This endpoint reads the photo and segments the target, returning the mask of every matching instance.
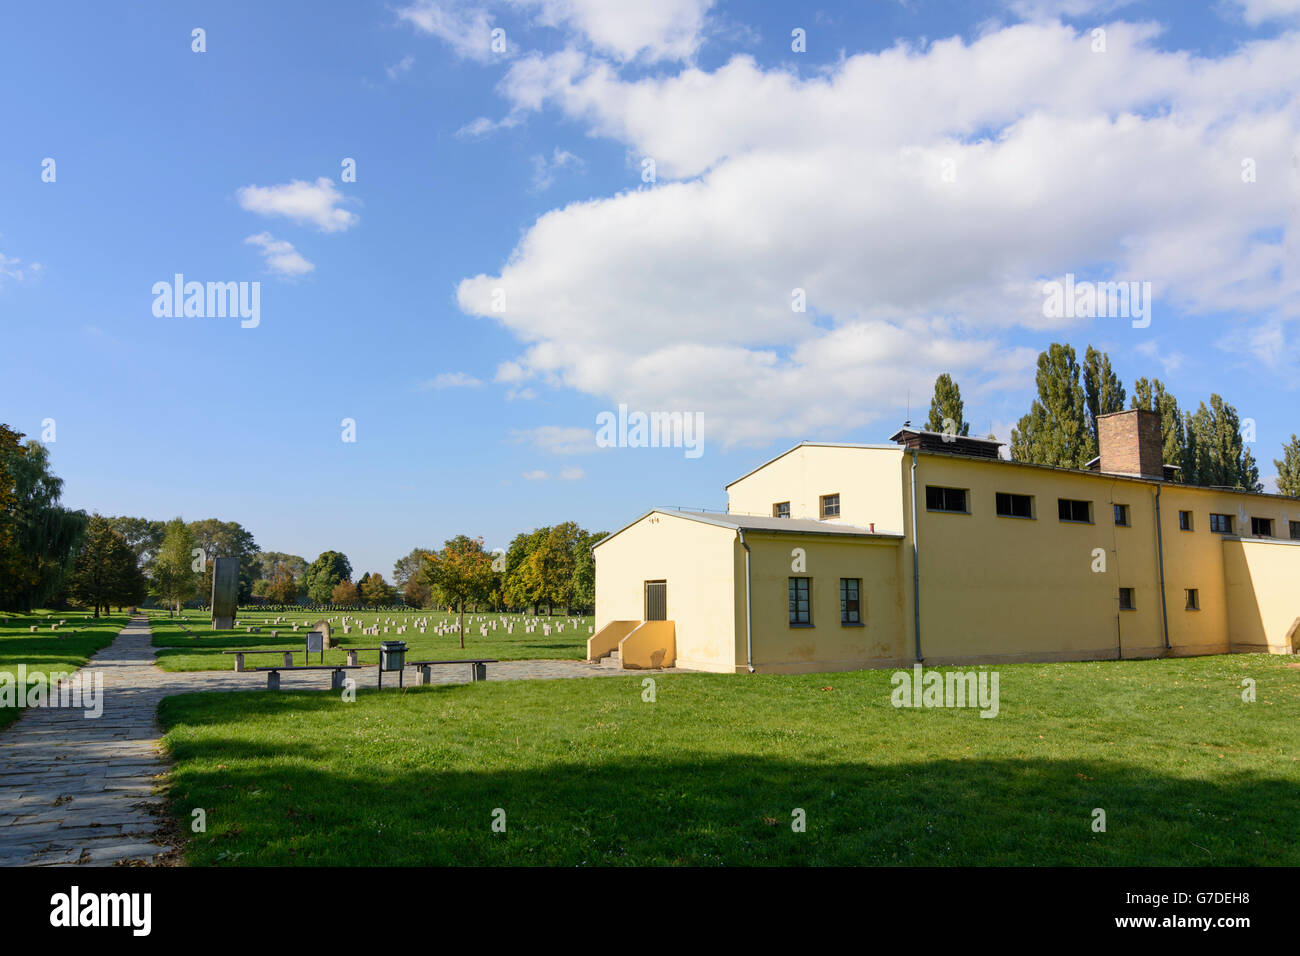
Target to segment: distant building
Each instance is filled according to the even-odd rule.
[[[1295,653],[1300,637],[1300,499],[1172,483],[1176,471],[1162,464],[1159,417],[1151,411],[1131,410],[1098,417],[1100,454],[1087,471],[1028,464],[998,458],[998,442],[904,428],[886,445],[803,442],[728,485],[728,513],[653,510],[596,545],[596,632],[588,643],[590,659],[619,653],[623,667],[677,666],[712,672],[796,672],[928,664],[1079,660],[1250,652]]]

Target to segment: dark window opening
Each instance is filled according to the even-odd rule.
[[[810,602],[811,586],[811,579],[804,577],[790,577],[789,582],[789,622],[791,626],[811,626],[811,606]]]
[[[1000,516],[1024,518],[1033,518],[1032,496],[1007,493],[996,493],[996,513]]]
[[[1073,522],[1091,523],[1092,519],[1091,510],[1091,502],[1084,500],[1058,499],[1058,512],[1059,520]]]
[[[926,486],[926,504],[927,510],[934,511],[967,513],[967,495],[966,490],[936,486]]]
[[[860,603],[860,589],[861,579],[840,579],[841,621],[843,625],[852,625],[861,624]]]

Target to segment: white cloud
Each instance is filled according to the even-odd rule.
[[[1300,0],[1231,0],[1234,7],[1238,9],[1246,22],[1252,26],[1258,26],[1266,22],[1300,19]]]
[[[534,154],[531,158],[533,169],[531,192],[544,192],[553,185],[556,171],[567,168],[580,170],[585,168],[585,162],[573,153],[556,146],[549,160],[544,154]]]
[[[389,79],[395,81],[402,75],[410,71],[415,62],[415,56],[407,54],[397,63],[387,67],[386,72]]]
[[[301,276],[314,270],[315,266],[301,255],[289,241],[275,239],[268,231],[248,236],[244,242],[258,247],[270,273],[289,277]]]
[[[283,216],[299,224],[313,224],[322,232],[330,233],[344,231],[356,224],[360,219],[355,213],[340,207],[347,199],[328,177],[320,177],[313,184],[298,179],[285,184],[266,187],[252,185],[240,188],[237,192],[238,200],[243,209],[265,216]]]
[[[534,11],[538,22],[548,26],[566,27],[581,34],[596,51],[627,61],[640,57],[648,61],[689,59],[698,49],[709,9],[713,6],[715,0],[665,0],[617,2],[606,0],[510,0],[515,6]]]
[[[1007,8],[1020,17],[1031,20],[1070,18],[1105,15],[1118,9],[1142,2],[1142,0],[1005,0]]]
[[[516,430],[511,433],[516,442],[530,444],[534,447],[551,454],[566,456],[575,454],[594,453],[596,450],[594,418],[593,426],[589,428],[547,425],[525,430]]]
[[[585,472],[581,467],[573,466],[569,466],[562,469],[559,474],[560,480],[582,480],[585,476]]]
[[[543,470],[531,470],[522,473],[522,477],[526,480],[532,481],[545,480],[549,479],[549,474]]]
[[[1001,344],[1015,326],[1056,330],[1080,321],[1043,319],[1042,279],[1097,265],[1111,278],[1151,281],[1156,301],[1151,331],[1132,330],[1125,319],[1095,320],[1138,343],[1163,332],[1175,309],[1195,314],[1230,312],[1292,334],[1300,311],[1300,276],[1285,267],[1291,163],[1300,121],[1300,34],[1255,42],[1217,60],[1157,47],[1158,25],[1110,23],[1106,54],[1091,53],[1089,34],[1054,22],[991,27],[970,43],[957,38],[848,57],[809,79],[738,56],[713,72],[692,68],[627,81],[610,66],[573,49],[517,59],[500,86],[513,111],[552,110],[658,164],[659,184],[644,188],[631,170],[627,192],[551,210],[530,226],[500,270],[463,279],[457,297],[463,311],[501,322],[523,342],[523,351],[498,370],[498,380],[538,380],[643,409],[702,411],[714,442],[839,435],[902,409],[905,389],[928,390],[937,371],[951,371],[968,392],[1024,380],[1035,353]],[[791,311],[793,289],[806,290],[808,312]],[[1257,181],[1241,180],[1243,157],[1256,162]],[[490,308],[497,288],[506,290],[507,311]]]
[[[21,259],[10,257],[0,252],[0,282],[6,279],[12,279],[17,281],[38,277],[43,270],[43,265],[34,262],[24,265]]]
[[[491,49],[491,34],[494,20],[484,7],[471,4],[438,0],[418,0],[397,10],[398,17],[423,33],[435,36],[447,43],[458,57],[485,63],[495,56]]]
[[[418,387],[422,390],[434,389],[439,390],[450,388],[478,387],[483,384],[481,380],[462,371],[441,373],[434,378],[423,383]]]

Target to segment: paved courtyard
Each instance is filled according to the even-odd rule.
[[[205,672],[167,673],[156,665],[147,618],[134,618],[109,647],[96,654],[79,673],[102,672],[104,684],[103,714],[89,720],[79,708],[28,708],[17,722],[0,732],[0,865],[163,863],[176,859],[176,841],[166,837],[163,798],[157,791],[169,766],[159,747],[161,732],[155,715],[162,697],[196,691],[266,689],[266,673]],[[504,662],[487,666],[488,680],[555,679],[657,672],[631,672],[583,661],[537,660]],[[281,672],[281,690],[329,688],[330,671],[289,672]],[[433,682],[443,684],[468,682],[469,667],[434,667]],[[361,688],[376,686],[377,667],[347,672]],[[416,672],[409,667],[405,675],[407,687],[417,682]],[[395,675],[389,675],[386,683],[396,684]]]

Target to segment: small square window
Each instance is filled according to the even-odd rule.
[[[1091,523],[1092,519],[1091,508],[1091,502],[1084,500],[1058,499],[1058,516],[1060,521],[1071,522]]]
[[[793,627],[806,627],[811,626],[811,579],[806,577],[789,577],[789,624]]]
[[[1293,540],[1300,540],[1300,521],[1290,521],[1289,524],[1290,538]]]
[[[926,508],[930,511],[935,511],[961,513],[967,513],[967,497],[966,490],[936,486],[926,486]]]
[[[1121,587],[1119,590],[1119,605],[1121,610],[1135,610],[1134,595],[1134,588]]]
[[[789,518],[791,514],[790,506],[790,502],[784,502],[773,504],[773,517],[782,518]]]
[[[1193,519],[1191,511],[1183,510],[1179,510],[1179,529],[1183,531],[1193,531]]]
[[[1186,601],[1185,609],[1189,610],[1199,610],[1199,598],[1198,589],[1185,589]]]
[[[1210,530],[1215,533],[1227,534],[1231,534],[1233,529],[1233,517],[1229,514],[1210,513]]]
[[[841,625],[861,625],[860,592],[861,579],[847,579],[841,578],[840,583],[841,607]]]
[[[840,495],[836,493],[821,496],[820,501],[820,514],[822,519],[837,517],[840,515]]]
[[[1114,514],[1114,523],[1118,526],[1130,526],[1129,513],[1129,506],[1125,504],[1113,504]]]
[[[1267,518],[1251,517],[1251,532],[1253,536],[1262,537],[1273,537],[1273,523],[1272,519]]]

